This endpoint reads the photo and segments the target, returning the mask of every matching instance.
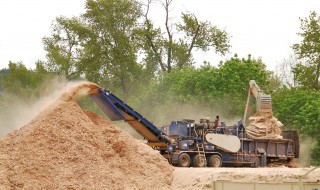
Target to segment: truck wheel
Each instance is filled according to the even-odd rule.
[[[180,154],[178,161],[178,166],[181,167],[189,167],[191,162],[190,156],[186,153],[181,153],[183,154]]]
[[[196,167],[205,167],[205,163],[206,165],[205,160],[205,159],[204,155],[196,154],[193,158],[193,166]]]
[[[209,155],[208,162],[208,166],[211,167],[221,167],[222,165],[222,160],[220,156],[218,155],[211,155],[210,157]]]

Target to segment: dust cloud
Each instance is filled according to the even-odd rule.
[[[0,101],[0,138],[12,131],[20,128],[28,123],[34,118],[42,111],[53,103],[56,102],[61,95],[61,93],[65,92],[85,81],[77,81],[71,82],[62,77],[55,77],[44,82],[37,90],[36,95],[31,95],[28,97],[23,97],[13,94],[4,94],[3,98]],[[79,95],[87,93],[85,92],[78,92]]]
[[[300,152],[299,159],[297,159],[298,164],[305,167],[309,167],[311,163],[311,153],[313,142],[311,137],[300,138]]]
[[[184,119],[190,119],[194,120],[198,124],[201,118],[209,118],[210,121],[214,121],[218,114],[220,118],[220,122],[224,121],[227,126],[231,126],[237,123],[238,120],[242,120],[242,118],[228,115],[222,106],[210,107],[210,106],[195,102],[185,103],[174,102],[169,105],[161,105],[156,107],[158,108],[153,108],[149,106],[142,109],[140,113],[152,122],[154,122],[158,127],[162,127],[164,125],[169,125],[173,121],[180,121]],[[151,105],[147,103],[149,102],[144,102],[143,105]]]

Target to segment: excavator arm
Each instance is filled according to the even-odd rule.
[[[248,119],[252,112],[252,107],[254,103],[254,100],[256,100],[256,112],[263,113],[270,113],[272,116],[272,110],[271,95],[265,94],[256,83],[254,80],[250,80],[249,85],[248,95],[245,109],[244,116],[244,123],[245,125],[248,121]]]

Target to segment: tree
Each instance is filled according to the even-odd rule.
[[[302,37],[301,43],[293,44],[292,47],[297,57],[291,56],[288,60],[284,60],[281,68],[284,73],[285,74],[279,75],[284,83],[283,88],[279,89],[272,94],[273,102],[273,109],[276,116],[284,125],[287,128],[291,128],[298,129],[301,135],[311,137],[314,141],[312,153],[313,163],[318,165],[320,162],[319,158],[320,152],[320,136],[318,135],[320,131],[319,120],[320,122],[319,111],[319,95],[320,55],[320,18],[314,10],[307,18],[300,18],[301,23],[300,28],[303,31],[297,34]]]
[[[292,88],[290,89],[285,87],[273,94],[273,108],[275,116],[283,123],[285,128],[289,128],[298,129],[300,133],[301,138],[305,136],[311,137],[315,143],[312,148],[312,164],[319,164],[320,162],[319,156],[320,150],[319,141],[320,143],[320,97],[320,92],[312,89]]]
[[[2,86],[4,90],[6,93],[10,93],[14,95],[18,95],[22,97],[25,96],[29,96],[34,90],[45,78],[48,74],[43,69],[40,64],[36,64],[36,69],[34,70],[28,70],[22,62],[15,63],[11,62],[9,62],[9,67],[8,72],[7,74],[2,76],[1,80]]]
[[[294,51],[298,56],[299,59],[306,59],[306,64],[299,63],[293,70],[295,76],[295,80],[300,84],[314,89],[319,91],[320,63],[320,18],[314,10],[309,16],[310,17],[304,19],[300,18],[301,24],[300,29],[301,27],[302,32],[297,34],[303,38],[300,44],[295,44],[292,46]]]
[[[250,54],[247,59],[243,58],[240,60],[236,54],[235,56],[225,62],[220,64],[217,78],[215,86],[218,100],[229,106],[229,113],[227,114],[242,116],[244,112],[245,107],[245,103],[248,95],[249,81],[254,79],[258,85],[263,89],[268,90],[268,89],[263,88],[268,84],[267,80],[269,79],[271,73],[266,70],[266,66],[261,59],[253,59]]]
[[[248,94],[249,80],[255,80],[263,88],[268,82],[269,73],[266,69],[266,67],[260,59],[252,59],[250,56],[246,59],[240,59],[236,56],[222,63],[217,67],[211,66],[208,62],[199,68],[187,67],[181,69],[175,68],[169,73],[167,73],[147,87],[138,95],[130,99],[135,108],[152,120],[161,123],[180,118],[190,118],[195,119],[201,116],[212,116],[212,114],[218,114],[225,117],[242,119],[244,111],[246,100]],[[147,104],[150,106],[145,106]]]
[[[70,79],[81,76],[85,77],[88,80],[121,92],[123,98],[126,99],[131,91],[135,89],[142,75],[142,65],[137,64],[137,59],[138,49],[140,45],[137,41],[139,35],[138,30],[140,27],[139,20],[143,14],[140,6],[136,1],[122,0],[86,0],[86,11],[83,15],[69,19],[64,17],[58,17],[54,25],[52,33],[50,37],[44,38],[44,43],[47,53],[48,61],[45,65],[45,68],[64,74]]]
[[[152,56],[154,60],[158,63],[162,71],[170,73],[173,68],[181,68],[192,65],[192,50],[197,49],[204,51],[208,51],[213,48],[216,53],[225,54],[229,49],[229,37],[227,32],[218,28],[207,21],[199,21],[195,15],[191,13],[182,13],[181,18],[182,22],[174,24],[171,24],[169,20],[169,8],[173,0],[165,0],[162,4],[165,10],[165,31],[166,37],[161,35],[161,28],[154,29],[148,16],[149,8],[152,1],[148,0],[147,9],[145,16],[145,23],[146,27],[145,32],[145,42],[149,45],[145,47],[152,49],[145,50],[149,52],[148,56]],[[174,38],[175,32],[182,34],[178,37]]]
[[[191,13],[182,13],[182,18],[183,22],[177,24],[178,32],[185,32],[185,40],[188,46],[188,50],[187,55],[191,57],[191,53],[194,48],[198,48],[204,51],[210,50],[210,48],[214,48],[216,53],[219,53],[223,55],[228,51],[230,47],[229,42],[229,38],[227,32],[223,30],[221,30],[216,26],[212,25],[209,21],[199,21],[195,15]]]
[[[81,48],[79,44],[80,44],[79,35],[77,35],[81,32],[78,31],[81,25],[79,19],[75,17],[69,19],[61,16],[56,18],[55,22],[52,27],[52,33],[50,37],[44,37],[43,40],[44,48],[47,52],[47,62],[42,65],[49,71],[56,73],[60,75],[63,75],[70,79],[79,77],[79,73],[76,66],[79,61],[79,52]]]
[[[283,59],[281,63],[277,66],[276,70],[276,74],[279,79],[282,83],[284,85],[290,88],[296,86],[295,77],[293,71],[293,70],[297,65],[299,62],[298,63],[298,59],[295,55],[291,54],[288,58]]]
[[[315,65],[298,63],[293,69],[294,81],[296,81],[296,83],[297,87],[307,89],[311,89],[318,90],[317,83],[316,74],[317,66]]]
[[[139,21],[142,15],[142,11],[140,6],[136,1],[120,0],[101,0],[99,1],[87,0],[87,10],[83,17],[87,25],[89,31],[84,44],[84,52],[81,58],[81,62],[79,66],[86,75],[89,80],[94,81],[95,77],[100,79],[99,83],[108,86],[116,88],[121,87],[122,96],[125,100],[129,95],[131,90],[135,89],[140,78],[142,70],[142,66],[137,63],[137,55],[139,44],[136,39],[140,38],[139,37],[138,29],[140,28]],[[97,77],[97,75],[101,75],[103,77]]]
[[[9,70],[5,68],[3,69],[1,69],[0,72],[0,92],[4,91],[3,90],[2,81],[2,77],[3,77],[8,74]]]
[[[169,19],[169,6],[173,0],[168,0],[163,4],[166,10],[166,38],[159,28],[155,28],[153,24],[148,17],[148,13],[151,0],[148,1],[146,12],[147,13],[143,14],[142,5],[136,1],[126,0],[86,0],[86,12],[79,17],[74,17],[70,19],[63,17],[58,17],[53,27],[52,36],[44,38],[44,43],[47,54],[48,60],[43,66],[50,71],[65,74],[70,79],[82,76],[88,80],[110,88],[116,93],[121,94],[122,98],[126,100],[130,95],[137,91],[137,87],[149,80],[156,77],[160,68],[161,72],[170,72],[174,68],[181,69],[192,65],[192,50],[196,48],[206,51],[214,47],[217,53],[225,53],[229,47],[228,35],[225,31],[221,30],[207,22],[201,22],[192,14],[183,14],[183,21],[179,24],[175,24],[175,32],[170,26]],[[173,35],[176,31],[185,33],[185,38],[174,38]]]

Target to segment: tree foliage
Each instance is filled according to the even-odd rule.
[[[53,25],[51,36],[43,38],[43,40],[48,60],[43,66],[49,70],[57,73],[66,75],[68,79],[83,77],[91,81],[110,88],[117,92],[121,92],[122,98],[126,99],[136,91],[136,87],[157,76],[160,67],[160,72],[170,72],[174,67],[179,69],[192,65],[192,50],[196,48],[207,51],[214,47],[216,52],[223,54],[228,51],[230,45],[228,35],[225,30],[221,30],[207,22],[198,21],[195,15],[191,14],[182,14],[182,22],[173,24],[176,29],[171,28],[169,22],[169,6],[173,0],[166,0],[164,5],[166,12],[166,37],[160,28],[155,27],[148,17],[149,6],[151,6],[151,0],[148,1],[146,12],[144,14],[142,6],[138,1],[120,0],[86,0],[86,12],[78,17],[70,18],[58,17]],[[173,38],[174,31],[181,33],[183,37]]]
[[[303,39],[298,43],[292,45],[295,55],[290,57],[281,64],[278,76],[284,83],[283,87],[274,91],[272,95],[273,101],[273,111],[277,118],[284,124],[285,128],[291,128],[298,129],[302,137],[306,136],[313,138],[312,151],[312,164],[320,164],[319,154],[320,156],[320,127],[319,123],[320,119],[319,101],[319,83],[320,59],[320,18],[317,13],[313,11],[307,18],[300,18],[301,25],[300,26],[301,32],[297,34]]]
[[[297,56],[293,54],[291,54],[288,58],[284,58],[281,62],[277,67],[276,70],[276,74],[282,84],[289,88],[293,88],[296,86],[295,83],[295,77],[293,71],[293,70],[299,62]]]
[[[27,69],[23,63],[19,62],[17,63],[9,62],[9,66],[8,73],[2,76],[1,80],[2,86],[5,92],[8,93],[15,95],[19,95],[20,97],[27,96],[28,96],[33,93],[34,89],[40,84],[47,74],[46,72],[38,62],[37,62],[35,70],[31,70]]]
[[[47,53],[46,58],[47,56],[47,62],[43,65],[49,72],[53,72],[59,75],[63,75],[70,79],[78,78],[79,74],[78,70],[76,66],[79,61],[79,56],[81,49],[78,33],[80,32],[77,30],[80,24],[79,18],[74,17],[70,19],[62,16],[56,18],[56,19],[52,26],[52,33],[50,37],[44,37],[43,40],[44,48]]]
[[[300,18],[301,24],[300,28],[303,31],[297,34],[302,37],[302,41],[299,43],[292,46],[294,51],[298,56],[298,58],[307,60],[305,64],[300,63],[294,68],[295,80],[305,87],[312,88],[319,91],[320,64],[320,17],[317,13],[312,11],[308,18]]]
[[[289,89],[285,88],[280,90],[273,94],[273,107],[274,113],[279,120],[284,124],[285,128],[289,128],[298,129],[302,137],[305,136],[312,137],[315,143],[312,153],[313,163],[320,163],[319,157],[318,157],[320,150],[319,142],[320,138],[320,92],[312,90],[307,90],[300,88],[293,88]]]
[[[170,73],[172,69],[177,68],[179,69],[193,65],[192,50],[196,49],[204,51],[208,51],[214,49],[216,53],[224,54],[229,51],[230,46],[228,33],[207,21],[199,21],[195,15],[191,13],[181,13],[181,21],[176,23],[171,23],[169,17],[170,11],[170,6],[173,0],[165,0],[162,2],[165,12],[165,32],[162,32],[161,27],[156,28],[151,22],[148,16],[149,8],[152,1],[148,0],[147,9],[145,16],[145,42],[147,45],[145,51],[149,53],[146,54],[148,60],[156,61],[160,67],[162,72],[166,72]],[[165,36],[160,34],[165,33]]]
[[[182,23],[177,23],[177,28],[178,32],[182,32],[184,35],[184,39],[188,46],[188,55],[191,56],[191,51],[195,48],[202,49],[200,50],[207,51],[211,49],[209,48],[214,48],[216,53],[219,53],[223,55],[230,49],[228,33],[224,30],[219,29],[218,27],[213,25],[207,21],[199,21],[195,15],[191,13],[182,13]]]
[[[142,66],[137,63],[137,53],[140,46],[138,42],[139,19],[141,18],[142,14],[141,7],[135,1],[119,0],[107,0],[99,1],[87,0],[87,10],[83,17],[89,32],[86,37],[84,45],[84,52],[79,66],[89,80],[99,79],[98,83],[107,85],[114,88],[121,87],[121,91],[124,98],[128,96],[130,90],[132,90],[141,76]]]
[[[261,60],[249,59],[240,59],[236,56],[215,67],[207,63],[199,68],[189,67],[181,69],[176,69],[171,72],[166,74],[156,82],[153,83],[145,89],[145,91],[131,100],[136,108],[143,113],[147,113],[149,117],[156,121],[163,119],[167,121],[171,119],[181,119],[188,116],[192,118],[203,116],[211,116],[214,114],[224,115],[226,117],[237,117],[237,119],[242,119],[250,80],[255,80],[262,86],[267,85],[269,74]],[[145,106],[147,103],[148,107]]]
[[[3,69],[1,69],[0,72],[0,92],[4,91],[3,90],[3,86],[2,81],[3,79],[2,78],[6,75],[8,74],[9,70],[5,68]]]
[[[139,46],[138,39],[139,20],[143,14],[140,6],[136,1],[120,0],[86,0],[86,11],[83,15],[69,19],[64,17],[58,17],[55,22],[51,36],[44,38],[44,44],[47,52],[48,62],[45,64],[50,70],[65,74],[68,78],[72,78],[82,76],[91,81],[120,91],[123,98],[126,98],[139,80],[141,75],[142,66],[137,63],[137,54]]]

